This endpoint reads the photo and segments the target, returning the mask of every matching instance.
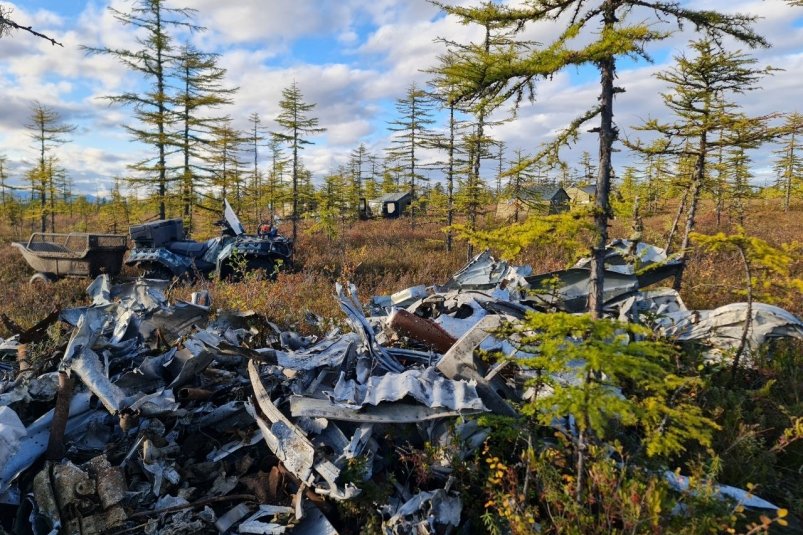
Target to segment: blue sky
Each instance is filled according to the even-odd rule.
[[[219,53],[221,65],[228,69],[229,83],[241,87],[233,105],[225,110],[240,128],[246,128],[248,114],[258,112],[272,129],[281,90],[295,79],[308,101],[318,103],[315,112],[328,131],[304,152],[305,163],[318,178],[346,160],[350,151],[363,141],[372,152],[379,153],[388,145],[387,121],[393,118],[393,103],[411,83],[425,84],[428,75],[421,71],[434,65],[443,46],[433,41],[439,36],[463,42],[480,38],[476,29],[464,27],[423,0],[227,0],[196,0],[181,3],[170,0],[172,6],[190,5],[198,10],[197,21],[209,30],[189,37],[202,50]],[[79,127],[71,142],[56,149],[56,155],[74,178],[78,192],[105,194],[114,176],[126,176],[126,165],[141,158],[143,147],[131,142],[121,125],[131,121],[129,110],[107,106],[101,98],[139,82],[109,57],[85,57],[79,46],[131,46],[134,36],[111,17],[105,0],[81,1],[35,0],[2,3],[13,8],[17,22],[29,24],[63,42],[65,48],[53,47],[22,32],[0,39],[0,91],[4,102],[0,120],[0,156],[5,156],[12,180],[20,181],[36,157],[25,127],[34,100],[52,107]],[[755,1],[706,0],[692,4],[695,8],[747,12],[763,16],[756,29],[773,41],[774,48],[755,52],[761,63],[786,68],[762,83],[763,89],[740,98],[747,114],[800,110],[803,61],[803,9],[790,7],[779,0]],[[491,134],[504,140],[509,148],[532,152],[576,115],[595,102],[598,88],[593,67],[568,71],[538,85],[536,103],[522,105],[517,120],[495,128]],[[660,94],[664,87],[652,75],[669,64],[673,55],[684,49],[691,33],[677,33],[659,46],[650,48],[655,64],[627,60],[620,63],[618,83],[628,90],[616,100],[616,119],[623,133],[646,117],[663,115]],[[753,153],[759,184],[769,179],[769,146]],[[584,149],[595,154],[595,137],[588,133],[565,158],[574,162]],[[531,38],[545,43],[559,30],[555,24],[529,28]],[[630,162],[628,154],[617,152],[618,167]],[[113,4],[124,11],[129,2],[113,0]]]

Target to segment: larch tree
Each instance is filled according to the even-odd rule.
[[[780,128],[778,133],[780,148],[773,152],[776,156],[774,168],[778,178],[778,188],[783,191],[784,203],[784,211],[788,211],[793,193],[799,189],[803,178],[803,156],[800,152],[801,139],[803,138],[803,114],[795,112],[787,115],[784,124]]]
[[[456,171],[459,166],[462,157],[461,148],[457,142],[465,123],[459,119],[458,114],[462,114],[447,91],[443,92],[436,85],[434,96],[443,110],[448,110],[448,126],[446,132],[433,136],[432,141],[433,148],[446,152],[446,158],[440,165],[446,182],[445,199],[445,208],[446,236],[445,245],[447,253],[452,250],[454,233],[452,227],[454,220],[455,204],[454,200]]]
[[[530,170],[533,165],[531,161],[527,166],[528,160],[521,149],[517,149],[514,153],[514,158],[511,163],[512,165],[506,173],[508,177],[507,192],[514,204],[514,222],[518,223],[520,219],[520,213],[524,200],[524,192],[527,185],[532,185],[537,180]]]
[[[303,95],[297,84],[294,80],[290,86],[282,90],[282,97],[279,103],[281,111],[275,120],[283,130],[274,134],[287,143],[292,149],[292,236],[294,244],[297,237],[297,230],[299,215],[299,197],[300,161],[299,151],[308,145],[313,143],[307,137],[326,132],[325,128],[319,127],[319,120],[309,115],[317,104],[304,102]]]
[[[220,192],[221,199],[225,199],[232,195],[231,203],[236,212],[242,208],[243,178],[241,155],[243,143],[248,140],[243,134],[232,126],[230,118],[213,128],[213,136],[208,157],[208,163],[212,172],[212,186],[215,190]]]
[[[167,156],[171,146],[177,145],[175,134],[171,134],[171,127],[176,119],[170,105],[171,101],[169,81],[177,60],[172,43],[171,30],[193,31],[203,29],[190,21],[196,10],[185,8],[169,8],[164,0],[135,0],[127,13],[112,7],[107,8],[120,23],[136,31],[136,39],[140,48],[136,49],[101,47],[83,47],[88,54],[108,55],[114,57],[130,70],[142,76],[149,87],[143,92],[126,91],[120,94],[105,97],[111,103],[131,107],[139,124],[124,124],[125,128],[133,139],[151,147],[155,153],[130,167],[144,176],[132,181],[151,185],[155,191],[160,219],[166,219],[166,201],[168,194]]]
[[[365,197],[370,200],[376,198],[379,194],[380,191],[379,186],[379,179],[381,179],[381,175],[379,171],[381,167],[378,156],[368,152],[368,158],[369,172],[365,180],[364,189]]]
[[[579,163],[581,172],[580,174],[579,181],[583,184],[589,184],[594,182],[597,174],[597,169],[592,160],[590,153],[586,151],[582,151]]]
[[[500,196],[502,191],[503,173],[506,164],[505,151],[506,145],[504,141],[499,140],[495,143],[497,150],[496,156],[497,164],[497,170],[495,194],[497,200]]]
[[[267,185],[268,205],[271,222],[276,217],[276,204],[283,203],[286,199],[286,185],[284,179],[287,163],[288,163],[283,153],[282,148],[283,140],[275,135],[271,134],[268,141],[268,146],[270,162],[271,167],[267,179]]]
[[[180,50],[175,60],[175,73],[177,92],[172,99],[178,119],[177,125],[179,129],[174,137],[182,157],[180,171],[182,215],[192,228],[192,210],[195,203],[195,187],[208,180],[208,171],[203,161],[203,152],[212,140],[212,133],[215,126],[226,118],[208,114],[214,109],[232,102],[231,98],[238,88],[226,87],[223,83],[226,71],[217,65],[218,58],[216,54],[204,53],[186,44]]]
[[[6,165],[7,157],[4,156],[0,156],[0,210],[2,210],[2,216],[7,217],[7,199],[9,195],[9,190],[12,188],[7,184],[8,176],[6,173]]]
[[[54,188],[54,177],[52,173],[53,167],[48,165],[49,160],[55,147],[68,141],[67,135],[75,130],[75,125],[64,123],[59,113],[53,109],[37,101],[32,106],[30,122],[25,125],[28,130],[38,152],[37,168],[29,175],[32,180],[32,192],[38,193],[40,208],[40,231],[44,233],[47,229],[48,211],[48,199]],[[50,214],[51,231],[55,231],[55,223],[54,214]],[[50,210],[52,213],[52,202]]]
[[[253,163],[250,189],[250,196],[253,202],[254,218],[256,224],[259,225],[263,218],[262,210],[263,208],[263,197],[264,191],[263,176],[259,168],[259,148],[265,145],[266,137],[261,118],[258,113],[252,112],[248,118],[250,126],[248,134],[248,140],[249,152],[253,155],[252,165]]]
[[[421,172],[421,150],[433,145],[433,133],[430,128],[434,121],[432,117],[434,104],[432,97],[413,82],[407,89],[404,97],[397,99],[395,107],[399,117],[389,123],[389,130],[394,133],[388,155],[395,163],[408,188],[411,197],[410,208],[410,216],[411,228],[415,228],[416,181],[422,181],[427,179]]]
[[[615,0],[582,1],[526,0],[516,7],[503,6],[487,2],[475,7],[440,6],[448,13],[464,21],[507,23],[511,29],[524,30],[530,22],[559,21],[567,23],[565,28],[554,41],[541,48],[524,47],[518,50],[510,47],[483,55],[470,55],[445,67],[442,74],[452,81],[462,99],[477,101],[519,99],[523,89],[538,79],[551,76],[567,67],[590,64],[596,66],[600,75],[600,95],[597,103],[581,114],[551,144],[555,151],[578,137],[581,126],[595,118],[599,117],[599,126],[592,130],[599,135],[599,152],[594,217],[597,231],[592,250],[589,309],[596,318],[602,315],[604,259],[610,213],[609,197],[611,180],[613,146],[618,137],[618,130],[613,121],[614,96],[625,90],[615,85],[617,59],[626,56],[650,59],[646,48],[651,42],[666,38],[670,32],[657,30],[657,23],[675,19],[678,25],[688,21],[697,28],[719,35],[727,34],[750,46],[767,46],[766,41],[752,30],[753,16],[689,9],[675,1]],[[535,154],[534,159],[544,158],[544,154]]]
[[[470,139],[474,145],[466,148],[466,154],[470,156],[469,171],[473,176],[466,176],[467,183],[463,185],[463,193],[470,192],[477,194],[482,190],[480,174],[482,160],[501,158],[504,150],[503,144],[498,155],[492,152],[491,146],[500,143],[488,136],[488,129],[503,121],[489,121],[489,116],[507,98],[480,98],[470,101],[462,98],[461,87],[452,72],[455,68],[468,70],[475,76],[485,78],[486,72],[494,66],[484,61],[491,56],[492,52],[510,55],[514,51],[531,46],[530,42],[517,43],[512,39],[515,31],[509,29],[506,21],[495,20],[493,16],[459,17],[461,24],[468,26],[473,24],[481,27],[482,39],[476,42],[464,43],[441,39],[446,46],[446,53],[439,57],[439,66],[432,70],[436,76],[433,84],[441,95],[441,99],[453,106],[458,106],[461,112],[473,116],[471,123],[472,133],[463,140]],[[467,214],[467,224],[470,231],[475,227],[479,197],[464,205],[470,210]],[[467,256],[469,260],[473,255],[473,244],[469,241],[467,245]],[[501,172],[502,162],[499,162],[500,174],[497,178],[497,197],[501,186]],[[523,87],[519,89],[523,93],[525,87],[532,97],[532,87],[526,81]]]
[[[368,165],[370,156],[364,143],[360,143],[358,147],[351,152],[350,157],[349,166],[351,178],[350,198],[351,206],[357,208],[357,216],[359,216],[360,199],[364,197],[365,193],[365,186],[368,180],[365,174],[368,169]]]
[[[690,243],[690,237],[696,222],[697,209],[707,177],[707,160],[720,147],[750,147],[768,136],[761,118],[746,118],[738,113],[736,104],[729,102],[727,97],[756,89],[762,75],[771,73],[771,68],[755,68],[756,60],[739,51],[731,52],[722,49],[715,39],[707,37],[690,43],[695,56],[680,54],[676,59],[676,66],[656,76],[669,85],[670,91],[663,94],[664,103],[674,116],[672,123],[651,119],[637,129],[657,133],[669,142],[659,150],[663,154],[674,154],[694,163],[688,181],[685,226],[679,250],[680,269],[675,279],[674,288],[680,291],[684,266]],[[653,148],[638,142],[627,145],[632,149],[649,153]],[[737,124],[741,125],[738,130],[730,130]]]

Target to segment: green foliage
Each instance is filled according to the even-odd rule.
[[[499,228],[487,230],[472,230],[461,224],[451,226],[457,236],[468,240],[476,246],[482,248],[492,248],[500,253],[503,258],[510,259],[521,253],[523,249],[534,245],[541,246],[548,244],[559,244],[566,247],[579,249],[582,232],[593,228],[588,212],[582,211],[572,211],[572,212],[546,216],[532,216],[520,223],[515,223]]]
[[[309,115],[317,104],[305,102],[301,91],[294,80],[290,85],[282,90],[282,97],[279,103],[280,113],[275,119],[282,130],[273,134],[276,138],[287,143],[292,150],[292,201],[293,205],[292,218],[292,239],[296,241],[298,220],[300,215],[299,206],[303,194],[301,190],[303,177],[302,168],[298,152],[311,143],[308,136],[324,133],[327,129],[319,127],[318,119]]]
[[[535,390],[534,399],[523,408],[524,413],[532,415],[545,426],[569,415],[573,417],[579,430],[590,430],[600,439],[612,441],[615,435],[610,435],[614,421],[623,426],[638,426],[643,432],[643,446],[648,456],[670,456],[684,451],[687,441],[710,445],[712,429],[717,426],[702,414],[698,407],[677,399],[680,392],[687,392],[700,386],[698,381],[671,373],[670,366],[676,351],[668,344],[648,338],[653,334],[641,326],[609,320],[592,320],[589,316],[560,313],[542,314],[532,313],[521,324],[508,327],[508,332],[519,349],[533,356],[516,361],[538,372],[531,385]]]
[[[168,199],[168,177],[167,158],[168,146],[177,144],[177,138],[170,128],[175,117],[170,106],[169,81],[171,77],[171,70],[176,64],[177,55],[173,53],[173,37],[171,30],[191,32],[204,29],[190,22],[196,11],[186,8],[171,8],[162,0],[135,0],[127,13],[112,7],[106,8],[118,22],[135,30],[137,46],[133,49],[82,47],[90,54],[108,55],[116,59],[128,69],[144,78],[147,89],[139,92],[129,91],[105,97],[111,103],[129,106],[133,109],[137,123],[123,125],[133,139],[151,147],[154,152],[130,167],[140,175],[131,181],[136,184],[145,185],[157,194],[160,219],[165,219]]]
[[[701,249],[713,253],[732,252],[736,251],[743,255],[743,261],[749,265],[750,279],[745,282],[755,298],[770,302],[776,302],[774,296],[779,288],[787,292],[792,291],[803,292],[803,280],[790,276],[790,270],[793,264],[801,258],[800,245],[796,243],[776,247],[761,239],[753,236],[748,236],[743,228],[739,228],[736,234],[727,235],[722,232],[712,235],[692,233],[691,237]]]

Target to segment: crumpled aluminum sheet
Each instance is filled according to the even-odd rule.
[[[416,533],[414,526],[422,521],[426,521],[429,528],[429,533],[437,533],[437,525],[457,527],[460,523],[462,504],[459,495],[450,494],[441,488],[434,491],[420,492],[399,507],[393,516],[382,525],[388,533],[401,535],[407,533]]]
[[[729,498],[746,507],[756,509],[777,510],[779,507],[769,502],[751,494],[744,490],[731,486],[718,484],[714,486],[716,493],[723,497]],[[687,492],[690,486],[689,478],[686,476],[679,475],[671,471],[664,471],[664,477],[670,486],[679,491]]]
[[[404,369],[399,362],[386,351],[382,346],[377,343],[373,328],[363,313],[363,308],[359,300],[356,287],[352,284],[349,284],[347,295],[341,283],[336,283],[336,291],[340,304],[341,309],[347,316],[348,321],[354,330],[359,334],[363,341],[363,346],[368,353],[381,365],[390,372],[400,372]]]
[[[663,334],[684,341],[696,340],[708,343],[720,349],[734,349],[739,346],[747,314],[747,303],[732,303],[712,310],[702,311],[683,311],[667,314],[659,324]],[[785,337],[803,339],[803,322],[793,314],[781,308],[768,304],[752,302],[751,322],[747,340],[753,351],[770,339]]]
[[[491,255],[489,250],[485,250],[470,260],[465,266],[455,273],[446,285],[447,288],[476,289],[489,289],[497,286],[504,278],[508,273],[509,267],[507,262],[503,261],[498,261]]]
[[[632,321],[640,323],[642,315],[647,315],[651,318],[661,318],[671,314],[675,314],[688,311],[688,310],[679,293],[671,288],[660,288],[654,290],[640,291],[624,300],[618,304],[620,321]]]
[[[590,271],[582,268],[573,268],[565,270],[527,277],[527,280],[535,294],[529,297],[538,305],[557,308],[572,313],[582,312],[586,310],[590,289]],[[603,298],[606,303],[638,290],[639,286],[637,276],[630,274],[624,274],[606,270],[604,274],[603,285]],[[558,280],[556,288],[550,288],[549,284],[552,279]]]
[[[399,374],[390,373],[380,376],[370,376],[366,384],[359,384],[353,380],[346,380],[342,373],[332,393],[333,399],[338,402],[356,406],[369,405],[376,406],[383,402],[393,402],[401,400],[408,396],[431,408],[446,408],[454,410],[486,410],[476,391],[476,383],[444,378],[432,367],[421,370],[417,369],[407,370]]]
[[[51,409],[26,428],[26,435],[20,438],[18,454],[11,457],[9,461],[0,466],[0,494],[5,492],[20,473],[30,467],[46,450],[50,432],[50,426],[55,411]],[[90,408],[90,394],[86,392],[80,392],[72,397],[69,410],[69,416],[65,433],[66,437],[85,427],[88,416],[92,416],[95,412]]]
[[[276,352],[279,365],[285,368],[299,370],[311,370],[322,367],[336,367],[340,365],[350,352],[354,351],[361,338],[355,333],[347,333],[336,338],[328,338],[309,348],[304,350],[284,352],[278,351]]]
[[[19,451],[21,439],[27,435],[27,431],[25,427],[14,410],[3,405],[0,409],[0,466],[6,465],[16,454]]]

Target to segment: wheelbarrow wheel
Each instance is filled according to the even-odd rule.
[[[50,273],[36,272],[29,280],[29,284],[50,284],[56,281],[57,279],[56,275]]]

